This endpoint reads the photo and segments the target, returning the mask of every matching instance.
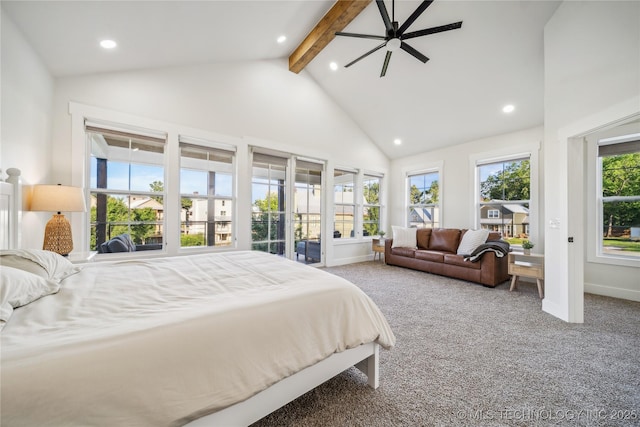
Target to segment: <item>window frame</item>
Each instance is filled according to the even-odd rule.
[[[443,175],[442,166],[425,169],[405,172],[405,203],[404,216],[405,226],[411,227],[410,215],[409,210],[415,207],[426,208],[434,208],[430,227],[425,226],[424,220],[422,226],[417,228],[438,228],[442,227],[443,219],[442,211],[443,187]],[[411,202],[411,178],[431,174],[437,174],[438,190],[438,199],[437,203],[428,203],[424,204],[420,203],[415,204]],[[437,210],[437,216],[435,213]]]
[[[494,206],[517,205],[521,205],[528,204],[526,216],[530,219],[528,223],[521,223],[522,233],[527,234],[526,240],[534,241],[529,232],[531,228],[532,186],[533,181],[532,176],[533,164],[530,153],[516,155],[503,157],[496,159],[479,160],[475,162],[475,167],[476,185],[474,186],[475,196],[476,226],[482,229],[482,218],[481,211],[484,206],[489,207],[487,211],[487,219],[500,219],[504,220],[498,225],[504,227],[505,214],[500,215],[500,209],[492,209]],[[495,202],[488,201],[486,202],[481,200],[481,187],[482,183],[480,169],[484,166],[494,165],[517,162],[520,161],[529,161],[529,199],[513,200],[504,200],[500,199]],[[496,210],[499,212],[498,217],[491,217],[489,213]],[[510,243],[512,247],[521,248],[521,244]],[[495,231],[489,223],[489,231]],[[504,238],[504,229],[501,233],[501,237]],[[515,233],[509,238],[516,238]],[[511,225],[517,227],[517,223]],[[518,212],[513,212],[514,215]]]
[[[362,173],[362,182],[361,191],[363,203],[362,210],[359,215],[362,223],[362,229],[365,230],[365,224],[373,224],[377,223],[377,233],[371,233],[367,236],[363,236],[361,237],[371,239],[375,236],[379,236],[379,231],[385,231],[383,227],[383,211],[382,200],[383,194],[382,194],[384,175],[378,173],[366,171]],[[377,179],[378,189],[378,203],[369,203],[365,197],[365,186],[368,181],[372,181]],[[378,208],[378,218],[377,222],[365,219],[365,210],[371,208]]]
[[[132,180],[131,171],[134,166],[138,167],[144,165],[162,168],[162,182],[166,182],[167,138],[166,133],[158,132],[152,135],[111,125],[107,126],[86,122],[84,128],[86,154],[89,159],[86,164],[87,183],[92,184],[92,174],[94,162],[90,159],[95,158],[96,171],[96,187],[88,185],[86,191],[87,206],[91,206],[92,196],[96,194],[96,211],[101,203],[97,195],[104,194],[104,214],[107,215],[107,204],[110,197],[120,200],[126,206],[129,216],[122,224],[111,224],[107,218],[105,225],[107,229],[101,243],[96,242],[96,246],[115,237],[111,232],[111,227],[126,227],[126,233],[130,235],[136,245],[133,228],[137,226],[152,226],[161,232],[162,240],[159,247],[155,247],[157,243],[144,243],[155,253],[163,251],[166,244],[165,234],[167,226],[165,219],[166,194],[166,187],[160,193],[151,189],[145,190],[131,188]],[[106,149],[114,149],[117,155],[121,151],[127,150],[127,156],[115,156],[104,158],[105,165],[109,164],[126,166],[128,170],[127,182],[128,188],[107,187],[99,187],[100,175],[102,169],[99,165],[99,159],[93,156],[93,150],[94,144],[99,144],[95,138],[89,138],[90,134],[101,135],[103,143],[108,138],[128,140],[129,147],[121,147],[116,144],[111,145],[107,143]],[[131,218],[131,213],[136,209],[131,206],[136,197],[151,199],[155,197],[161,197],[163,201],[161,213],[156,212],[156,217],[154,221],[145,221],[138,223]],[[85,242],[89,250],[97,251],[98,247],[92,249],[90,243],[92,235],[93,222],[91,218],[92,208],[89,208],[86,213],[89,229],[88,234],[89,242]],[[162,146],[161,161],[151,161],[143,157],[158,157],[154,154],[153,146]],[[139,150],[145,145],[149,147],[149,153],[145,154],[145,150]],[[109,175],[103,177],[105,185],[108,185]],[[140,146],[132,149],[133,143]]]
[[[333,209],[331,215],[334,234],[336,230],[341,232],[341,236],[332,238],[334,242],[360,238],[362,233],[357,231],[362,226],[357,224],[361,222],[357,201],[358,199],[359,187],[358,183],[359,179],[359,171],[353,169],[341,167],[334,167],[332,174],[332,189],[331,189]],[[353,179],[351,183],[353,198],[352,202],[347,203],[343,202],[336,202],[336,186],[342,184],[336,184],[336,173],[346,174],[350,174]],[[337,207],[349,208],[353,211],[352,222],[352,229],[348,236],[344,232],[344,226],[340,231],[336,226]],[[351,236],[351,232],[353,232],[353,236]],[[345,191],[340,192],[345,194]],[[343,220],[342,224],[346,223]]]
[[[288,240],[288,215],[287,210],[290,203],[288,189],[290,184],[291,156],[285,153],[271,153],[267,150],[263,150],[258,147],[252,147],[252,153],[250,165],[251,207],[251,249],[274,254],[272,248],[276,248],[277,255],[289,258],[290,251],[287,247]],[[256,185],[267,186],[268,190],[266,196],[272,198],[274,193],[278,200],[278,210],[272,210],[269,202],[266,211],[257,211],[253,210],[255,201],[253,192]],[[266,214],[267,238],[260,240],[254,240],[253,231],[256,223],[255,218],[257,214]],[[256,177],[255,172],[257,165],[266,165],[267,177]],[[273,183],[279,180],[272,176],[282,174],[282,183]],[[261,245],[266,245],[266,251],[261,249]],[[276,194],[271,191],[272,187],[276,188]],[[278,172],[278,167],[284,168]],[[271,238],[275,232],[275,238]],[[277,218],[273,222],[272,218]]]
[[[603,169],[602,160],[605,156],[600,151],[610,151],[615,146],[623,147],[623,144],[631,143],[635,143],[633,148],[638,149],[637,146],[640,145],[640,134],[633,134],[623,136],[598,139],[592,154],[594,160],[592,164],[595,164],[594,170],[593,181],[595,181],[595,193],[593,196],[595,203],[595,211],[593,227],[595,239],[594,248],[590,250],[587,257],[589,262],[596,262],[606,264],[625,266],[633,266],[637,267],[640,263],[640,256],[629,255],[605,252],[603,242],[604,238],[602,229],[604,222],[604,206],[606,202],[631,201],[640,201],[640,194],[633,196],[603,196]],[[640,154],[640,150],[632,152]],[[610,157],[618,154],[612,153]]]
[[[541,142],[536,139],[530,142],[514,143],[512,146],[502,149],[474,154],[469,156],[469,188],[474,189],[468,200],[470,216],[470,221],[476,229],[480,227],[480,214],[479,205],[480,189],[479,174],[477,168],[477,164],[484,164],[518,158],[529,157],[530,163],[530,173],[529,236],[529,240],[536,244],[536,252],[544,253],[544,246],[541,238],[540,215],[540,175],[539,171],[540,165],[540,158]]]
[[[234,218],[235,210],[235,202],[236,160],[236,147],[224,144],[219,144],[213,141],[205,140],[191,137],[183,135],[179,135],[178,139],[180,156],[178,161],[179,183],[178,187],[180,195],[179,201],[180,217],[180,239],[179,243],[180,251],[192,251],[196,249],[209,248],[216,248],[220,249],[235,246],[236,236],[235,234],[236,226]],[[191,147],[197,150],[207,151],[211,154],[218,154],[224,156],[231,156],[229,169],[231,194],[225,195],[216,193],[212,194],[197,195],[197,197],[181,192],[183,163],[182,147]],[[230,244],[217,244],[216,234],[218,234],[216,229],[213,230],[213,245],[206,244],[201,246],[182,246],[182,199],[190,197],[197,199],[207,200],[207,204],[213,203],[214,207],[216,202],[220,201],[224,211],[221,210],[220,216],[230,216],[229,221],[213,221],[214,228],[218,226],[218,222],[228,222],[230,240]],[[205,169],[184,168],[184,169],[205,171]],[[227,210],[231,209],[231,215],[226,215]],[[231,202],[231,206],[226,206],[227,201]],[[208,168],[205,172],[212,172]],[[207,234],[205,230],[205,238],[207,238]],[[224,173],[216,170],[216,172]]]
[[[137,116],[69,101],[69,112],[71,116],[71,184],[84,189],[86,199],[89,200],[89,172],[90,152],[87,148],[85,125],[89,122],[98,126],[123,130],[127,132],[149,136],[166,135],[165,168],[164,228],[165,244],[163,250],[115,254],[96,254],[95,261],[123,257],[148,258],[158,256],[172,256],[185,254],[185,250],[180,250],[179,173],[179,161],[180,153],[178,141],[180,135],[191,135],[195,138],[208,141],[215,141],[215,145],[231,147],[238,152],[238,147],[244,147],[242,139],[213,132]],[[74,240],[75,253],[89,253],[90,223],[90,212],[85,212],[70,213],[70,219]],[[238,165],[235,161],[232,173],[233,178],[232,199],[233,244],[228,247],[201,247],[200,253],[235,250],[238,246],[238,230],[237,226],[238,212],[237,206],[238,178]],[[197,249],[188,247],[188,253],[198,253]]]

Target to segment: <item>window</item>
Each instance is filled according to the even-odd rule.
[[[354,193],[355,185],[356,172],[336,169],[334,171],[334,237],[338,238],[355,237],[355,212],[356,210]]]
[[[96,250],[104,242],[118,235],[129,234],[139,250],[147,249],[162,249],[164,242],[164,205],[165,193],[163,184],[164,180],[164,157],[165,139],[88,126],[86,126],[86,139],[91,154],[90,165],[90,250]]]
[[[286,182],[288,159],[271,155],[254,152],[253,157],[252,192],[252,249],[279,255],[285,255],[286,234],[285,207]]]
[[[477,171],[479,179],[479,208],[480,227],[501,233],[502,237],[513,245],[519,245],[524,240],[529,238],[530,181],[530,159],[522,157],[495,162],[477,164]]]
[[[601,140],[598,148],[599,170],[599,188],[598,193],[600,226],[599,239],[599,255],[640,258],[640,140],[631,141],[609,144]]]
[[[191,143],[187,139],[180,136],[180,212],[181,232],[180,247],[201,246],[229,246],[233,244],[232,221],[232,208],[226,207],[227,201],[231,206],[233,191],[233,166],[235,151],[208,147]]]
[[[364,198],[363,213],[363,234],[371,236],[378,235],[380,228],[381,212],[380,199],[381,177],[365,174],[363,181],[363,194]]]
[[[433,171],[408,176],[408,184],[409,192],[407,196],[409,201],[408,206],[408,226],[422,228],[438,228],[440,223],[439,188],[439,172]]]

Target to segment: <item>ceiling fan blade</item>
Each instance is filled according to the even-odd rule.
[[[382,36],[353,33],[340,32],[336,32],[335,35],[338,36],[343,36],[361,38],[371,39],[382,40],[386,40],[386,37]]]
[[[462,20],[458,22],[454,23],[436,27],[429,28],[404,34],[400,37],[402,41],[405,40],[426,35],[452,30],[461,28],[462,24]]]
[[[349,67],[357,62],[371,54],[380,49],[386,45],[386,40],[385,42],[381,44],[373,49],[364,54],[353,61],[345,65],[345,68]]]
[[[426,8],[430,6],[433,0],[424,0],[416,9],[402,25],[399,29],[398,32],[401,36],[413,23],[426,9]]]
[[[387,34],[389,34],[393,31],[393,27],[390,19],[385,5],[384,0],[375,0],[383,20],[386,30]]]
[[[392,51],[387,51],[383,65],[381,72],[380,77],[384,77],[385,76],[392,53]]]
[[[413,56],[417,59],[424,63],[425,63],[430,59],[424,55],[406,43],[402,42],[400,48],[402,49]]]

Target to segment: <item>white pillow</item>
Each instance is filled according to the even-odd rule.
[[[407,228],[396,226],[392,226],[393,236],[392,248],[401,247],[405,247],[415,249],[417,248],[417,228]]]
[[[69,276],[79,272],[81,269],[73,264],[66,258],[54,252],[44,250],[30,249],[20,249],[18,250],[4,250],[0,251],[0,265],[24,270],[38,275],[46,279],[51,279],[58,282]],[[31,262],[37,264],[35,267]]]
[[[480,229],[478,230],[467,230],[463,236],[461,241],[457,250],[457,255],[468,255],[472,254],[475,249],[482,244],[485,243],[490,233],[488,229]]]
[[[49,280],[25,271],[5,266],[0,267],[0,329],[2,329],[11,316],[14,309],[28,304],[44,296],[58,292],[60,288],[59,284],[53,280]]]

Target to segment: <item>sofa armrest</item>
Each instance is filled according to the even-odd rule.
[[[509,279],[508,270],[508,256],[499,257],[498,258],[494,252],[486,252],[480,261],[481,265],[481,283],[485,285],[494,287],[499,284]]]
[[[393,244],[393,239],[385,239],[385,256],[389,253],[391,252],[392,242]]]

